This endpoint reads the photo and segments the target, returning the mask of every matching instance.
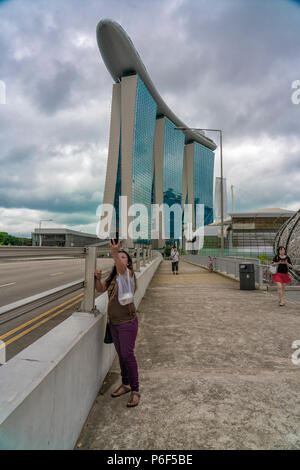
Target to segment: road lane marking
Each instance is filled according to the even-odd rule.
[[[35,325],[31,327],[19,334],[15,336],[9,340],[5,342],[0,345],[0,350],[10,344],[32,331],[44,323],[45,323],[59,314],[66,310],[70,307],[79,303],[80,301],[81,300],[74,302],[63,309],[53,314],[39,322]]]
[[[60,272],[56,273],[50,274],[50,276],[55,276],[56,275],[63,274],[63,272]]]
[[[24,328],[30,324],[45,316],[63,306],[73,301],[74,300],[79,298],[83,296],[83,293],[82,293],[78,295],[73,297],[74,298],[69,299],[61,304],[47,311],[28,321],[27,322],[20,325],[14,329],[0,336],[0,340],[1,340]]]
[[[9,283],[2,285],[0,285],[0,287],[3,287],[16,284],[16,282],[11,282],[13,283]]]

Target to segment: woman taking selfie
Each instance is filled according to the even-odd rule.
[[[127,407],[133,407],[138,405],[140,396],[139,390],[138,369],[136,358],[134,353],[135,341],[137,336],[138,326],[138,320],[135,306],[133,300],[133,296],[136,289],[136,279],[133,270],[132,259],[126,251],[120,249],[120,240],[117,244],[113,239],[110,248],[115,263],[112,270],[107,279],[103,283],[101,280],[101,270],[95,270],[95,286],[97,291],[101,292],[108,291],[109,302],[108,303],[108,314],[109,326],[115,348],[118,354],[121,371],[122,383],[111,395],[113,398],[118,397],[126,393],[131,392]]]
[[[277,255],[274,258],[272,264],[273,266],[277,266],[277,272],[272,277],[272,281],[276,282],[279,296],[279,306],[285,306],[284,299],[284,294],[285,284],[292,282],[292,281],[288,273],[288,267],[292,269],[292,264],[289,256],[287,256],[285,248],[282,246],[280,246],[277,251]]]

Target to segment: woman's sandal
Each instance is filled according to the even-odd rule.
[[[128,386],[124,386],[126,385],[121,384],[115,391],[111,393],[111,397],[116,398],[114,397],[118,397],[131,391],[131,388]]]
[[[132,391],[131,394],[130,398],[127,404],[127,407],[134,407],[138,405],[139,403],[140,393],[136,391]],[[137,402],[134,401],[134,397],[137,396],[138,398]]]

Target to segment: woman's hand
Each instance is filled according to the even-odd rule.
[[[119,249],[120,251],[121,244],[120,239],[117,244],[116,244],[113,239],[112,242],[110,244],[110,249],[113,257],[115,256],[113,255],[118,255]]]
[[[126,266],[124,265],[120,259],[119,252],[121,248],[121,241],[119,240],[117,244],[116,244],[113,239],[112,242],[110,244],[110,248],[112,255],[113,259],[114,259],[118,275],[119,274],[124,274],[126,270]]]
[[[98,292],[104,292],[106,289],[106,284],[105,282],[101,282],[102,272],[101,270],[97,269],[95,271],[94,269],[95,283],[95,287]]]
[[[100,281],[101,280],[102,272],[101,270],[96,269],[94,272],[95,278]]]

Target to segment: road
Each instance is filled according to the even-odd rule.
[[[72,258],[68,259],[43,260],[8,262],[0,262],[0,307],[16,301],[62,285],[80,279],[84,277],[84,273],[85,259],[76,259]],[[106,268],[112,265],[112,260],[98,258],[97,262],[99,266]]]
[[[84,269],[85,263],[84,259],[71,259],[40,260],[9,262],[0,262],[0,307],[16,301],[71,282],[84,278]],[[7,361],[67,318],[76,310],[80,308],[83,294],[81,289],[39,308],[36,308],[25,314],[8,322],[0,324],[0,340],[6,343],[6,357]],[[97,258],[97,268],[107,272],[113,263],[112,259],[105,259]]]

